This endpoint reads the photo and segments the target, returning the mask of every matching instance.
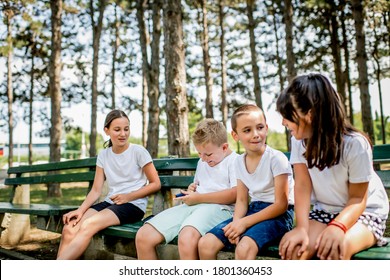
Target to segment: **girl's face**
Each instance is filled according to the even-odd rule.
[[[196,151],[197,149],[198,154],[202,161],[207,163],[210,167],[216,166],[219,163],[224,159],[226,155],[226,151],[228,150],[228,144],[226,143],[220,146],[218,146],[212,143],[205,143],[207,144],[199,145],[195,145]]]
[[[268,126],[262,113],[257,111],[255,112],[249,112],[248,114],[244,114],[238,117],[236,131],[232,131],[232,135],[235,141],[240,141],[244,147],[247,153],[254,152],[262,152],[265,150],[266,138],[268,130]]]
[[[290,132],[292,136],[293,136],[298,140],[306,139],[311,137],[312,133],[311,117],[311,113],[310,111],[305,115],[298,111],[299,120],[299,124],[297,124],[287,119],[283,118],[282,123],[282,125],[286,127]]]
[[[128,144],[128,140],[130,135],[129,120],[125,117],[120,117],[122,118],[117,118],[112,121],[108,128],[104,128],[106,135],[110,137],[113,147],[113,149],[116,149],[127,148]]]

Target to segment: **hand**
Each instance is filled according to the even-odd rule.
[[[128,194],[115,194],[117,195],[113,195],[109,198],[113,201],[114,204],[119,205],[126,203],[130,201],[129,196]]]
[[[342,229],[334,226],[327,226],[319,236],[316,241],[315,248],[317,251],[317,257],[323,260],[336,260],[343,259],[344,255],[345,245],[344,247],[345,234]]]
[[[294,229],[290,231],[285,234],[280,242],[279,247],[279,254],[283,260],[288,260],[292,259],[292,254],[298,249],[297,253],[297,257],[301,257],[303,253],[307,250],[309,242],[309,239],[307,231],[302,228],[294,228]]]
[[[241,235],[245,232],[247,228],[242,218],[237,220],[233,221],[227,225],[223,228],[221,229],[224,231],[225,235],[229,240],[230,243],[235,244],[237,245],[239,241]]]
[[[199,198],[200,194],[196,192],[190,191],[182,191],[180,192],[184,194],[184,196],[182,196],[174,198],[174,200],[178,200],[181,201],[189,206],[194,205],[199,203]]]
[[[197,182],[193,182],[195,183],[191,183],[188,187],[187,191],[190,192],[195,192],[197,189],[198,184],[200,183]]]
[[[80,209],[76,209],[76,210],[69,212],[68,213],[63,215],[63,223],[66,225],[71,224],[73,227],[77,225],[77,224],[80,220],[82,218],[83,214]]]

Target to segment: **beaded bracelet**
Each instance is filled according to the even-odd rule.
[[[347,228],[343,223],[339,222],[334,219],[332,221],[328,223],[328,226],[335,226],[339,228],[345,233],[346,233],[348,229]]]

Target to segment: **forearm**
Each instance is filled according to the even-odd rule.
[[[160,190],[160,184],[157,182],[152,182],[147,185],[133,192],[128,193],[128,197],[129,201],[133,201],[138,199],[146,197]]]
[[[335,219],[345,225],[348,229],[352,227],[356,222],[364,211],[366,207],[367,195],[368,184],[365,183],[361,184],[355,184],[352,186],[350,188],[349,198],[345,207]]]
[[[236,187],[229,189],[221,191],[214,192],[202,194],[199,194],[198,201],[198,203],[205,203],[226,204],[231,204],[235,203],[236,197]]]

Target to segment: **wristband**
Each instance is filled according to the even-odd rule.
[[[327,224],[329,225],[327,226],[335,226],[339,228],[345,233],[346,233],[348,229],[347,228],[343,223],[339,222],[334,219],[335,220],[333,220]]]

